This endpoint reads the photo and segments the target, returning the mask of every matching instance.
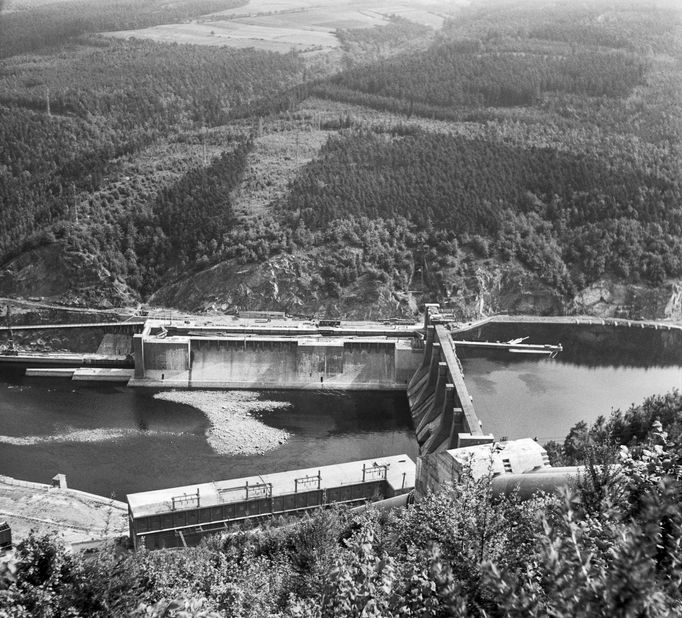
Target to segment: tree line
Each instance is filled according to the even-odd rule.
[[[597,0],[589,4],[577,4],[568,0],[560,0],[549,4],[529,6],[522,3],[509,3],[505,5],[473,6],[461,12],[457,17],[446,20],[441,32],[441,38],[446,41],[472,39],[484,45],[507,45],[525,41],[550,41],[568,44],[567,52],[573,47],[621,49],[632,52],[647,53],[653,50],[668,53],[677,47],[675,28],[680,25],[680,14],[673,3],[643,4],[634,0],[624,0],[615,5],[607,0]]]
[[[626,95],[637,85],[641,84],[647,69],[647,62],[638,56],[622,52],[581,52],[566,56],[525,53],[480,52],[470,53],[461,52],[461,44],[448,44],[435,45],[425,52],[399,56],[377,62],[369,66],[355,67],[339,73],[314,89],[317,95],[345,99],[343,92],[353,97],[353,102],[391,111],[419,112],[419,105],[448,109],[462,107],[528,106],[537,103],[542,93],[549,92],[567,93],[593,97],[621,97]]]

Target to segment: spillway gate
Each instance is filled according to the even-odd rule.
[[[435,304],[428,304],[425,311],[424,334],[424,353],[422,363],[408,383],[407,393],[421,455],[450,449],[492,442],[494,437],[483,432],[481,423],[477,416],[465,383],[461,364],[456,354],[455,344],[450,333],[439,315],[439,306]]]

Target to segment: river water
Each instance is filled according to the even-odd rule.
[[[208,419],[201,411],[189,406],[155,399],[152,391],[113,386],[75,386],[67,380],[30,378],[6,370],[0,374],[0,474],[46,483],[56,473],[65,473],[70,487],[123,499],[126,493],[402,453],[415,459],[417,452],[406,397],[403,393],[275,392],[259,393],[261,399],[286,404],[280,408],[269,406],[255,415],[265,424],[287,430],[292,436],[285,444],[262,455],[219,455],[207,443]],[[590,421],[614,408],[624,408],[652,394],[682,387],[682,340],[660,331],[583,327],[539,327],[535,325],[506,325],[485,328],[467,336],[495,341],[530,335],[529,343],[563,343],[565,351],[555,360],[511,354],[475,355],[460,348],[468,388],[485,430],[497,436],[562,439],[576,421]]]
[[[208,420],[202,412],[187,405],[155,399],[153,391],[113,386],[74,386],[67,380],[29,378],[3,373],[0,378],[0,473],[22,479],[48,483],[56,473],[65,473],[70,487],[123,499],[126,493],[232,478],[403,453],[415,459],[417,450],[410,422],[410,415],[405,394],[393,392],[360,393],[272,391],[258,395],[264,400],[284,403],[281,408],[254,413],[264,424],[288,430],[292,437],[281,446],[261,455],[220,455],[213,450],[207,440]]]

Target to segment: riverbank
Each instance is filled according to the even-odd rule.
[[[456,324],[451,328],[453,336],[464,334],[490,324],[520,324],[553,325],[600,326],[609,326],[629,328],[675,331],[682,331],[682,322],[674,320],[667,321],[645,320],[633,320],[609,317],[603,318],[586,315],[564,316],[543,316],[529,315],[495,314],[469,322]]]
[[[72,489],[64,489],[44,484],[28,482],[0,475],[0,520],[7,521],[12,529],[13,544],[17,544],[34,530],[40,535],[55,532],[63,536],[65,543],[70,545],[123,536],[128,534],[127,516],[127,507],[125,503]]]
[[[191,406],[203,412],[212,424],[207,431],[207,441],[216,453],[223,455],[245,455],[262,454],[283,445],[290,437],[289,432],[268,426],[254,415],[259,413],[290,408],[292,403],[279,401],[259,400],[259,393],[251,391],[168,391],[155,394],[153,398]]]

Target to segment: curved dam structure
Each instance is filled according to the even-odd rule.
[[[455,352],[455,345],[449,333],[444,326],[430,324],[432,316],[427,309],[426,340],[422,364],[409,381],[407,393],[421,454],[491,442],[494,436],[484,434],[481,421],[477,417],[465,383],[461,366]]]

